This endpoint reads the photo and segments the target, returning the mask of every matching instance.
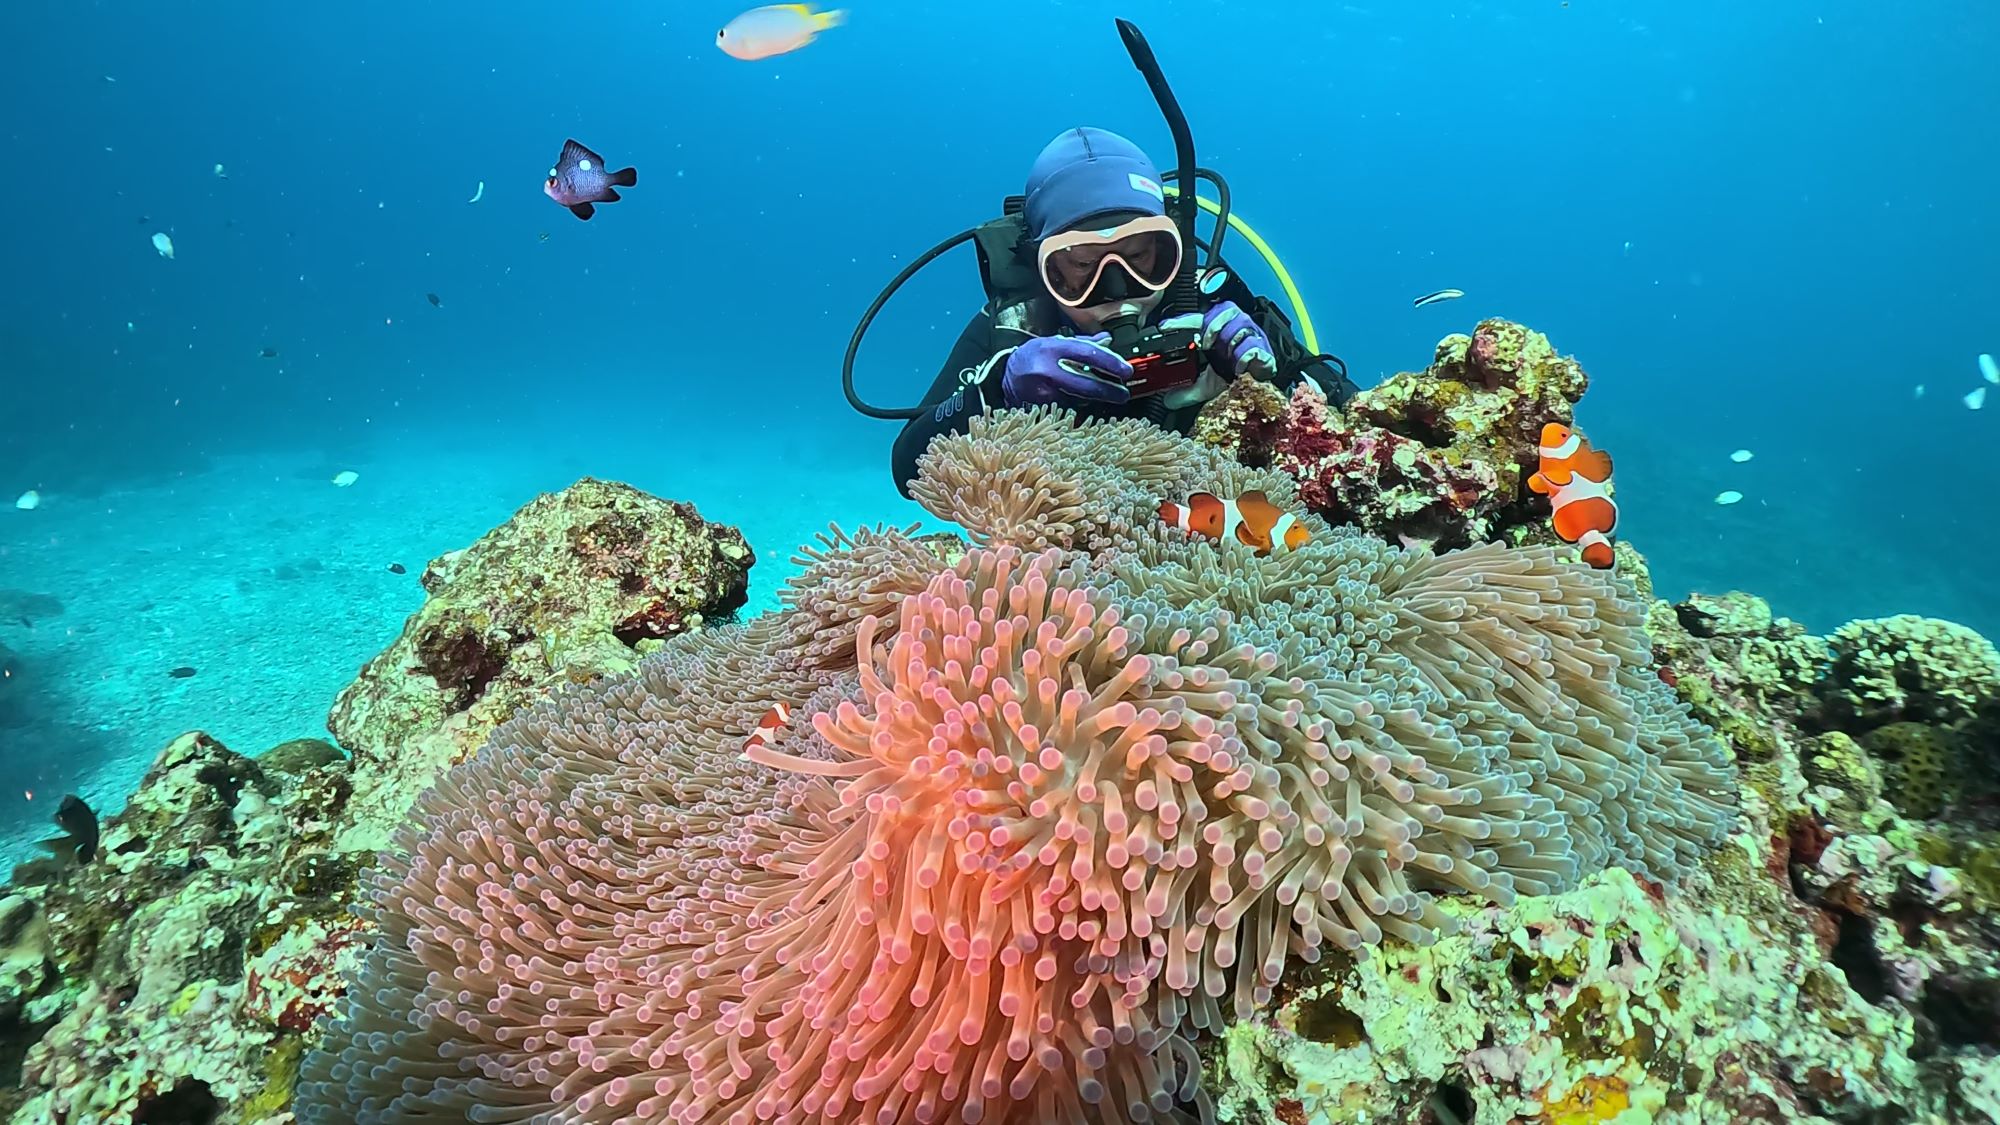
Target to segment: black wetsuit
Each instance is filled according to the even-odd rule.
[[[907,497],[918,459],[934,438],[946,433],[965,433],[972,417],[988,409],[1004,408],[1001,371],[996,368],[981,385],[962,387],[959,372],[982,365],[1004,347],[1022,342],[1029,337],[1017,333],[1009,337],[997,330],[992,305],[970,320],[923,400],[924,413],[908,421],[894,443],[892,464],[897,487]],[[1298,341],[1288,320],[1270,302],[1249,296],[1247,291],[1235,298],[1269,336],[1280,369],[1273,383],[1288,395],[1302,375],[1309,375],[1336,405],[1345,403],[1357,390],[1344,372],[1325,359],[1312,356]],[[1146,417],[1172,432],[1188,433],[1205,402],[1197,402],[1169,411],[1154,397],[1117,404],[1086,402],[1066,404],[1084,417]]]

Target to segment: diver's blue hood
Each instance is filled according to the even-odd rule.
[[[1063,132],[1043,149],[1031,168],[1026,185],[1025,217],[1030,238],[1037,241],[1051,234],[1075,228],[1093,217],[1112,213],[1162,215],[1165,211],[1159,176],[1153,164],[1135,144],[1116,134],[1096,128],[1081,127]]]

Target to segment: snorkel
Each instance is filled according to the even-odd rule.
[[[1145,79],[1173,139],[1176,157],[1175,182],[1182,185],[1193,184],[1197,169],[1195,147],[1188,122],[1145,37],[1131,21],[1116,19],[1117,29],[1135,65]],[[1160,307],[1169,315],[1201,311],[1194,261],[1195,248],[1198,244],[1195,228],[1195,205],[1192,191],[1180,191],[1167,196],[1165,208],[1179,230],[1184,250],[1178,272]]]
[[[1139,305],[1130,305],[1102,321],[1102,329],[1110,334],[1110,348],[1132,364],[1133,374],[1125,383],[1134,399],[1191,386],[1199,379],[1202,368],[1198,331],[1194,329],[1167,330],[1144,328],[1145,314]],[[1118,19],[1115,25],[1135,65],[1146,80],[1172,136],[1177,156],[1176,181],[1184,186],[1194,181],[1196,162],[1191,130],[1146,38],[1130,20]],[[1163,202],[1178,231],[1184,248],[1177,272],[1158,307],[1165,317],[1201,311],[1194,266],[1195,235],[1193,192],[1180,191]]]

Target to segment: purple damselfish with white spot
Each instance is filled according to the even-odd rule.
[[[575,140],[568,138],[545,183],[545,194],[574,213],[580,220],[589,220],[594,212],[594,204],[619,201],[620,196],[614,187],[631,187],[637,183],[636,167],[630,167],[614,172],[607,171],[602,158]]]

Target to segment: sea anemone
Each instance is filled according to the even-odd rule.
[[[949,566],[900,532],[827,539],[776,615],[675,640],[634,674],[571,690],[520,715],[424,797],[372,885],[377,941],[298,1088],[301,1123],[467,1120],[478,1122],[1111,1122],[1208,1118],[1194,1038],[1264,1004],[1290,962],[1390,941],[1428,942],[1451,924],[1433,896],[1463,891],[1495,902],[1565,889],[1606,863],[1668,880],[1730,827],[1734,789],[1725,751],[1652,674],[1639,608],[1617,579],[1542,550],[1486,546],[1434,557],[1314,523],[1310,544],[1266,558],[1158,528],[1148,517],[1161,495],[1196,487],[1289,494],[1281,479],[1229,466],[1143,423],[1080,424],[1060,411],[996,415],[932,446],[915,491],[978,543]],[[743,753],[746,732],[781,701],[793,720]],[[1014,483],[981,490],[981,468]]]

